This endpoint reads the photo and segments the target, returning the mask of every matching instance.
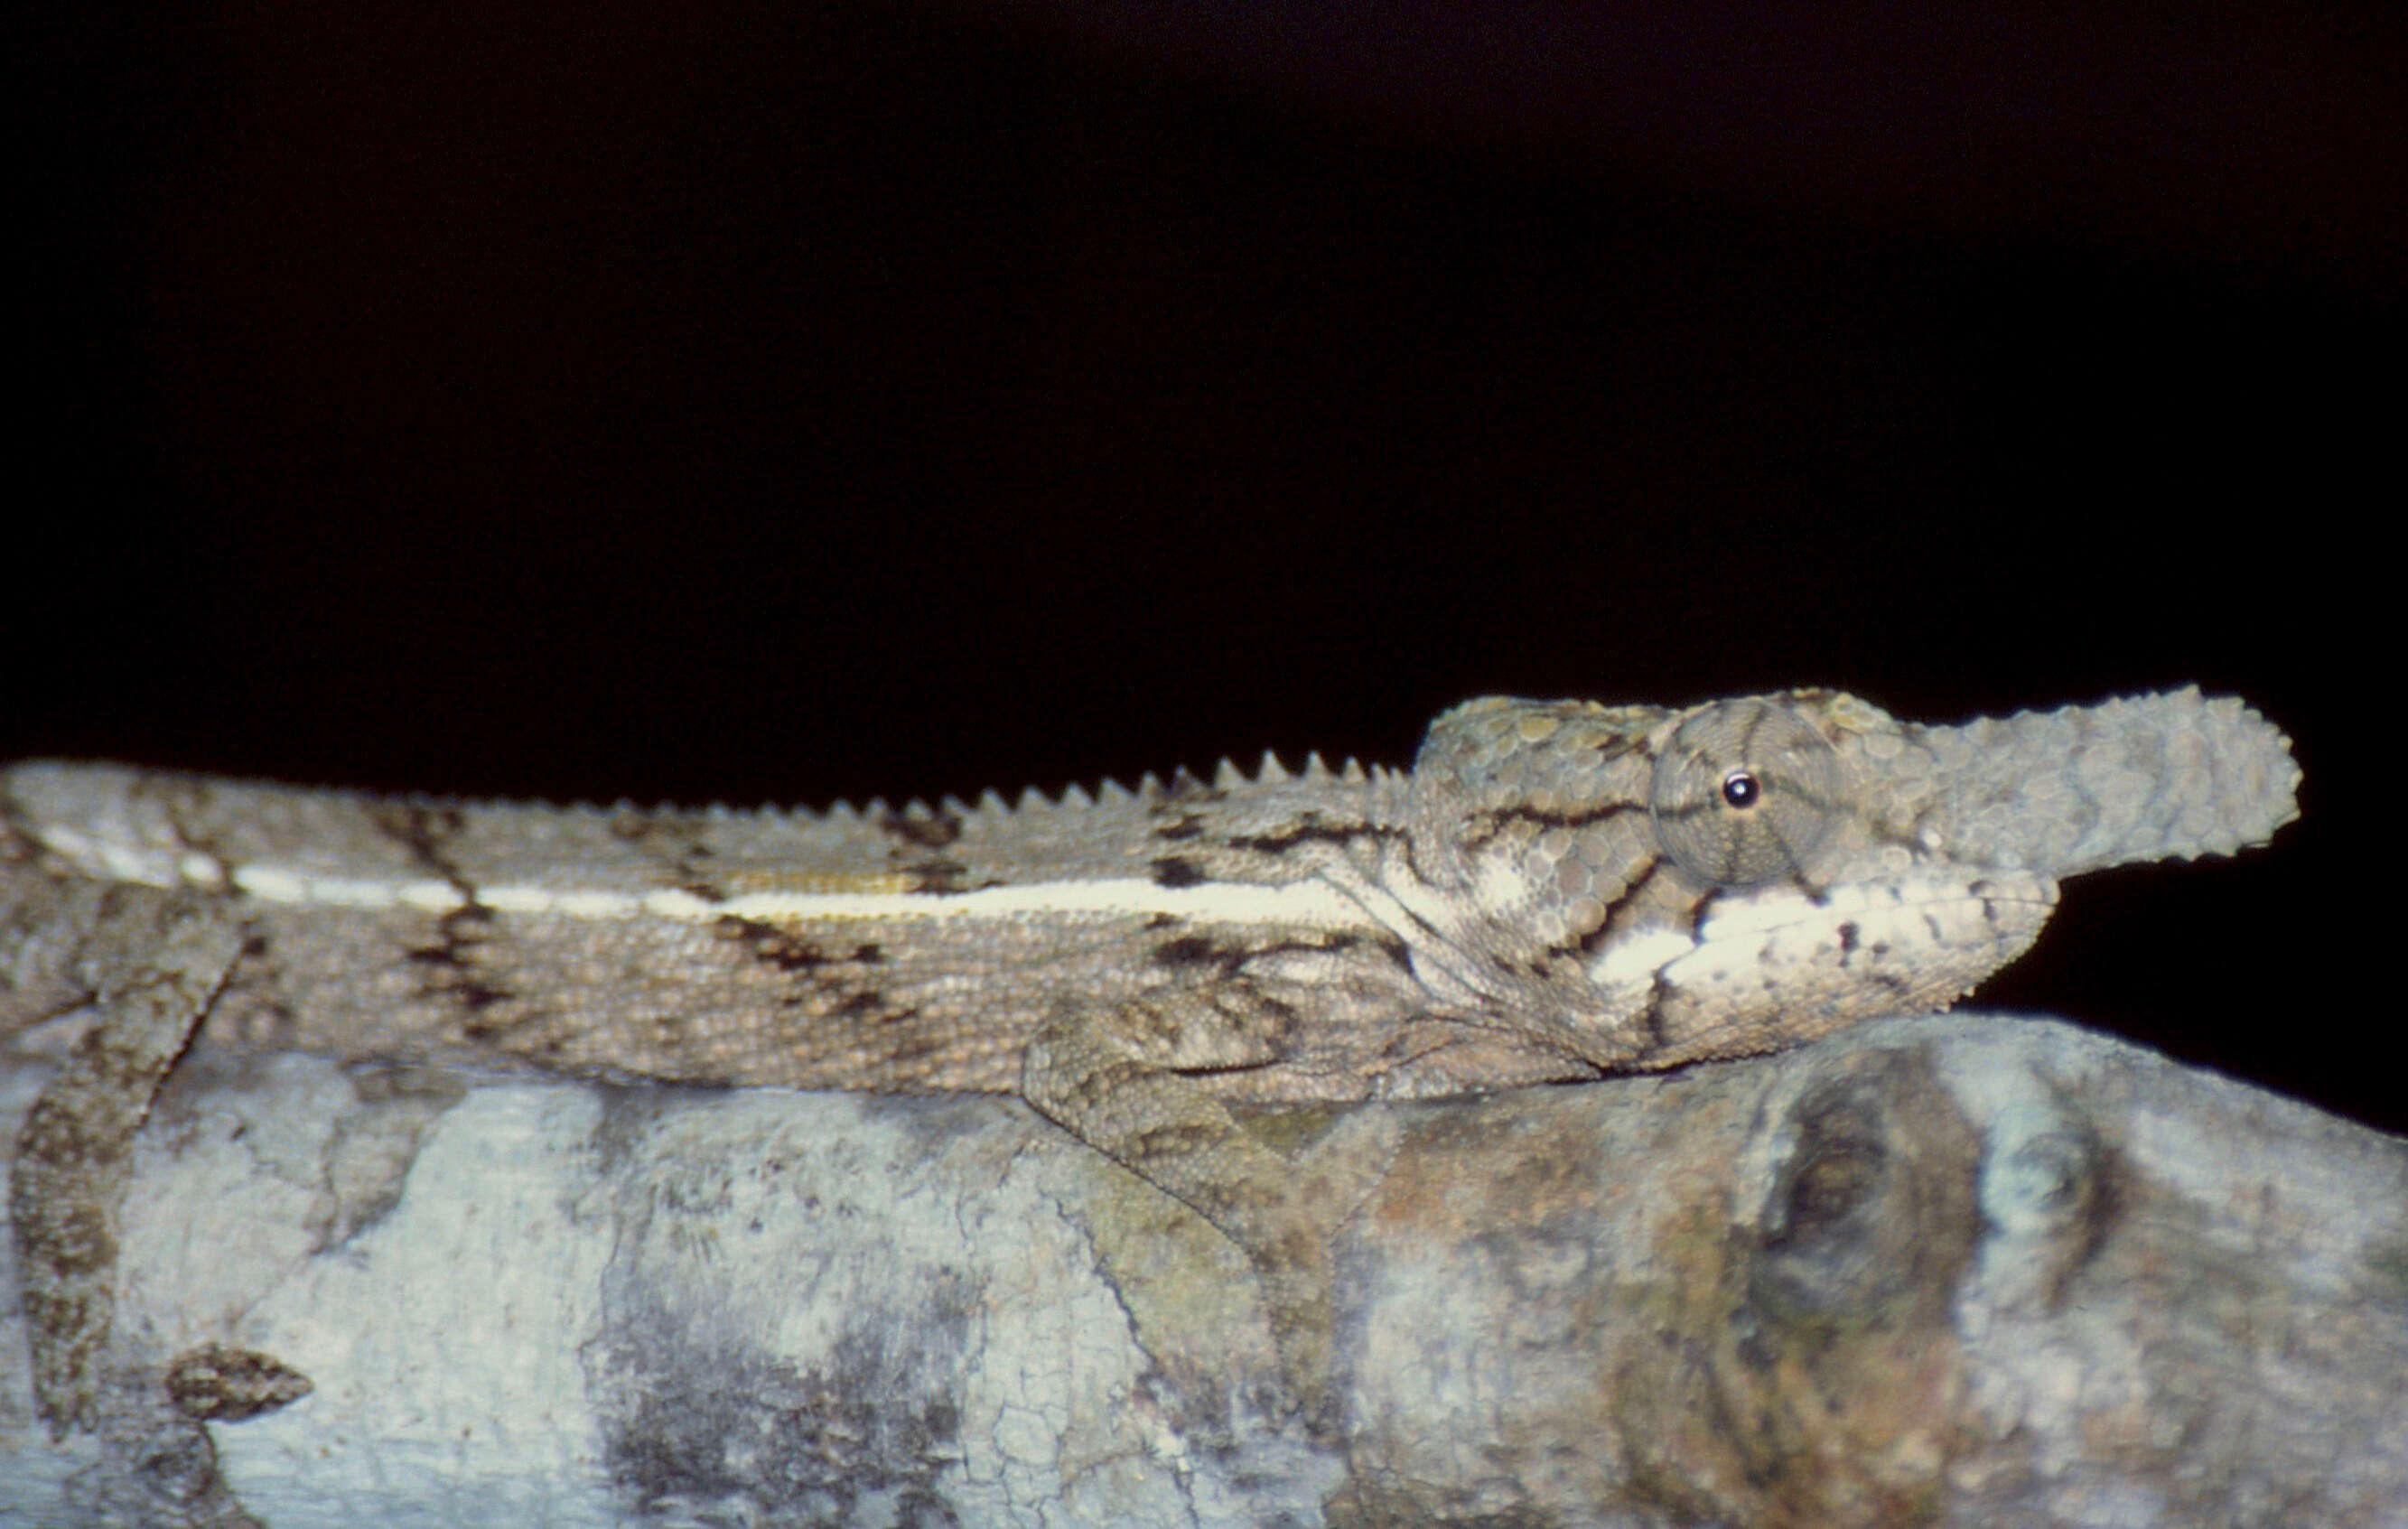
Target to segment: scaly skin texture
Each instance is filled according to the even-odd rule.
[[[36,1338],[39,1403],[55,1428],[93,1423],[106,1347],[110,1236],[126,1138],[194,1025],[222,1043],[413,1062],[510,1063],[587,1075],[804,1088],[1009,1091],[1204,1215],[1249,1253],[1307,1418],[1329,1422],[1327,1224],[1345,1198],[1240,1126],[1228,1107],[1453,1094],[1782,1049],[1866,1017],[1939,1010],[2030,946],[2064,877],[2128,862],[2238,851],[2292,817],[2297,773],[2282,734],[2239,702],[2187,691],[1949,727],[1905,725],[1853,696],[1809,690],[1675,708],[1482,699],[1438,719],[1412,772],[1264,768],[1047,798],[805,813],[539,807],[383,799],[87,764],[23,764],[0,778],[0,1029],[92,1003],[98,1022],[26,1125],[11,1205]]]

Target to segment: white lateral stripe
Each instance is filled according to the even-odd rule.
[[[1357,905],[1333,888],[1312,880],[1278,885],[1214,883],[1174,889],[1139,878],[1018,884],[955,893],[752,893],[715,902],[689,892],[668,888],[642,893],[554,890],[524,884],[479,888],[475,901],[498,912],[588,919],[646,917],[697,922],[726,917],[767,921],[1005,918],[1049,914],[1101,917],[1164,914],[1208,922],[1268,922],[1317,926],[1354,926],[1369,922]],[[236,888],[261,901],[286,905],[368,908],[406,907],[437,914],[457,910],[469,901],[455,885],[434,878],[396,881],[312,875],[286,867],[256,865],[237,867],[229,878]]]
[[[145,885],[172,888],[182,883],[190,869],[174,851],[123,846],[106,836],[83,834],[68,827],[52,825],[38,830],[41,840],[54,852],[84,867],[97,867],[97,874],[105,879]],[[196,884],[218,884],[194,876]]]
[[[368,879],[317,876],[272,865],[244,865],[236,868],[229,879],[236,889],[264,902],[306,906],[330,906],[370,909],[401,907],[440,913],[465,907],[466,899],[448,882],[432,879],[394,881]]]

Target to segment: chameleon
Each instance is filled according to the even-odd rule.
[[[89,1008],[89,1028],[22,1125],[9,1195],[39,1408],[54,1436],[99,1423],[115,1222],[132,1142],[162,1081],[196,1032],[224,1046],[705,1085],[1009,1093],[1200,1214],[1248,1256],[1295,1406],[1326,1421],[1332,1357],[1328,1189],[1246,1125],[1255,1107],[1424,1098],[1585,1079],[1784,1049],[1869,1017],[1942,1010],[2034,943],[2067,878],[2129,863],[2241,851],[2296,816],[2290,740],[2243,702],[2189,689],[1942,727],[1907,723],[1850,694],[1811,688],[1671,707],[1486,697],[1440,715],[1409,770],[1306,761],[1040,794],[809,811],[534,806],[311,790],[100,764],[23,763],[0,773],[0,1031]]]

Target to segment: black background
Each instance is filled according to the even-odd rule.
[[[2269,854],[2077,883],[2036,955],[1985,990],[1985,1002],[2055,1009],[2399,1131],[2392,789],[2401,312],[2404,31],[2393,10],[2336,6],[1541,7],[1122,4],[827,8],[712,2],[688,7],[20,7],[10,33],[18,497],[6,537],[0,749],[472,794],[802,801],[1018,789],[1309,749],[1402,764],[1437,708],[1483,692],[1671,701],[1812,681],[1930,721],[2192,681],[2249,695],[2298,739],[2307,814]]]

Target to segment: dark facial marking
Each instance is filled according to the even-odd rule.
[[[1664,1050],[1669,1042],[1665,1013],[1666,1001],[1671,993],[1665,978],[1659,970],[1652,979],[1649,997],[1638,1017],[1646,1037],[1638,1055],[1642,1057]]]
[[[1583,934],[1577,943],[1582,955],[1592,954],[1622,929],[1621,917],[1625,910],[1636,907],[1648,886],[1659,873],[1665,862],[1661,856],[1650,859],[1645,868],[1623,889],[1608,907],[1607,916],[1598,926]],[[1693,907],[1691,927],[1694,932],[1695,910]]]
[[[1364,825],[1337,826],[1321,824],[1309,815],[1298,826],[1277,833],[1234,838],[1229,841],[1234,847],[1273,855],[1283,854],[1300,845],[1316,842],[1348,847],[1360,838],[1389,838],[1398,836],[1398,831]]]
[[[1545,828],[1576,829],[1608,822],[1628,811],[1640,809],[1640,803],[1614,801],[1575,811],[1552,811],[1519,806],[1502,807],[1480,815],[1464,837],[1464,843],[1472,849],[1484,846],[1500,836],[1508,823],[1524,822]]]
[[[1862,975],[1878,987],[1903,999],[1910,992],[1910,984],[1902,978],[1892,972],[1882,970],[1871,970]]]

